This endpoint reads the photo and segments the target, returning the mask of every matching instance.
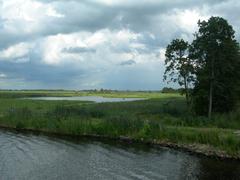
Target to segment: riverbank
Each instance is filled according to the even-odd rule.
[[[157,179],[161,178],[172,179],[237,179],[240,177],[240,160],[220,160],[217,158],[211,158],[184,151],[186,150],[169,148],[158,145],[152,145],[141,142],[132,142],[116,139],[101,138],[57,135],[47,134],[36,132],[27,132],[11,130],[5,130],[0,128],[0,145],[1,143],[0,155],[1,159],[0,164],[0,170],[1,178],[6,179],[14,179],[16,176],[19,179],[31,179],[33,175],[39,179],[114,179],[118,177],[121,179]]]
[[[223,160],[235,160],[239,161],[240,159],[240,154],[238,155],[230,155],[226,152],[210,146],[209,145],[199,144],[181,144],[170,142],[171,141],[152,139],[154,140],[147,140],[143,138],[139,139],[124,136],[114,137],[101,135],[87,134],[78,135],[68,134],[57,132],[53,132],[45,130],[25,128],[21,129],[14,127],[0,125],[0,129],[3,129],[8,131],[12,131],[20,133],[29,133],[37,135],[41,135],[52,136],[60,138],[72,138],[74,139],[85,138],[97,140],[107,140],[118,141],[126,143],[135,143],[146,144],[154,146],[166,147],[171,148],[178,150],[187,152],[191,154],[213,158]]]
[[[74,101],[47,101],[23,99],[14,98],[5,94],[5,98],[0,98],[1,103],[0,108],[0,126],[13,128],[21,131],[26,130],[36,132],[45,132],[59,135],[96,137],[103,138],[107,138],[137,142],[155,144],[183,149],[208,156],[223,158],[239,159],[240,155],[240,138],[238,133],[240,128],[240,112],[233,112],[229,114],[219,115],[215,115],[210,122],[207,118],[189,115],[186,109],[186,105],[183,97],[178,94],[174,95],[176,96],[159,93],[152,98],[153,94],[145,92],[141,92],[143,98],[149,99],[145,100],[131,102],[97,103]],[[114,96],[113,92],[110,96]],[[25,96],[21,94],[17,96]],[[116,97],[120,95],[116,94]]]

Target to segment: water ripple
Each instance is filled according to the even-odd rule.
[[[144,180],[171,179],[171,180],[178,179],[239,179],[240,175],[240,164],[236,162],[221,161],[193,156],[185,153],[165,148],[153,148],[146,146],[130,145],[108,142],[101,142],[81,140],[75,141],[64,139],[60,139],[52,137],[39,136],[28,134],[23,134],[0,130],[0,179],[8,180],[23,180],[28,179],[33,180],[46,179],[101,179],[119,179],[123,180],[132,179]]]

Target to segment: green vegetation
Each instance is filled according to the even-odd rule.
[[[178,82],[179,85],[184,87],[184,91],[183,91],[186,95],[186,101],[189,107],[190,103],[190,94],[189,90],[192,82],[193,82],[194,77],[192,73],[193,72],[193,68],[191,60],[189,57],[189,52],[188,47],[189,49],[189,44],[183,40],[175,39],[168,45],[166,50],[165,57],[166,55],[165,63],[166,67],[164,75],[164,80],[171,79],[168,81]]]
[[[164,88],[163,91],[147,92],[142,91],[134,92],[130,91],[94,90],[89,91],[39,90],[25,90],[17,91],[5,90],[0,91],[0,125],[20,129],[29,129],[75,135],[100,135],[110,137],[122,137],[131,138],[136,140],[164,142],[187,145],[197,144],[206,146],[211,149],[212,147],[216,151],[223,151],[240,158],[240,109],[239,105],[240,93],[240,54],[239,45],[235,39],[233,27],[229,25],[227,21],[219,17],[212,17],[207,21],[198,22],[199,30],[195,35],[193,42],[191,44],[180,39],[173,40],[167,47],[165,64],[166,68],[164,79],[178,83],[183,89],[176,90],[169,88]],[[101,103],[98,104],[90,102],[70,101],[50,101],[23,99],[23,97],[34,97],[36,96],[94,96],[132,98],[148,98],[145,100],[135,102]],[[186,99],[178,93],[181,90],[186,94]]]
[[[38,100],[20,99],[12,98],[12,93],[17,97],[22,97],[30,94],[34,96],[39,93],[38,91],[29,93],[19,92],[4,92],[0,93],[0,97],[3,93],[5,98],[1,98],[0,113],[0,125],[22,129],[22,128],[40,130],[64,134],[79,135],[93,134],[91,135],[100,135],[112,137],[119,137],[121,136],[133,138],[138,140],[153,141],[162,141],[180,144],[202,144],[222,150],[232,155],[237,155],[240,151],[240,137],[235,133],[240,127],[240,112],[215,115],[212,120],[204,117],[196,116],[192,116],[188,114],[187,107],[184,98],[178,94],[169,94],[157,92],[152,93],[150,92],[113,92],[105,95],[111,97],[140,97],[151,98],[146,100],[131,102],[101,103],[96,103],[76,101],[50,101]],[[58,92],[58,95],[64,94],[69,95],[74,92]],[[77,94],[88,94],[92,95],[92,92],[77,92]],[[43,94],[49,96],[52,92],[46,92]]]
[[[167,94],[163,94],[159,93],[162,91],[126,91],[106,90],[88,90],[84,91],[64,90],[0,90],[0,98],[11,98],[32,97],[61,97],[82,96],[99,96],[106,97],[127,98],[163,98],[176,97],[179,97],[183,96],[179,94],[173,91],[174,92],[167,92]]]
[[[239,44],[236,40],[235,33],[232,26],[228,24],[227,20],[220,17],[212,17],[207,21],[198,21],[199,30],[195,34],[192,43],[185,42],[183,39],[174,39],[167,47],[165,56],[166,56],[165,62],[166,68],[164,79],[170,79],[170,81],[176,82],[183,87],[186,95],[186,99],[189,109],[200,115],[208,115],[210,120],[212,117],[212,112],[216,113],[229,112],[236,110],[240,97],[240,53]],[[190,87],[192,87],[192,92],[190,93]]]
[[[196,72],[196,80],[193,93],[193,98],[195,106],[195,111],[200,114],[207,114],[210,119],[212,112],[228,112],[235,109],[239,100],[240,94],[239,90],[240,84],[240,70],[239,72],[240,64],[240,52],[239,45],[235,37],[235,32],[232,26],[228,24],[227,20],[220,17],[212,17],[207,21],[203,21],[198,23],[199,29],[192,44],[191,53],[192,59],[196,66],[195,70]]]

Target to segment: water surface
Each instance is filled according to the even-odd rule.
[[[0,130],[0,179],[7,180],[49,180],[62,180],[69,179],[73,180],[84,179],[93,180],[91,179],[101,180],[116,179],[125,180],[130,179],[143,180],[167,179],[171,180],[200,179],[206,180],[223,179],[240,179],[240,163],[232,161],[222,161],[191,155],[187,153],[166,148],[152,147],[145,145],[130,144],[108,141],[101,141],[81,139],[77,140],[61,139],[54,137],[39,136],[30,134],[24,134]]]
[[[24,99],[41,100],[60,100],[77,101],[90,101],[98,103],[107,102],[126,102],[133,101],[144,100],[147,98],[112,98],[108,97],[94,96],[74,96],[72,97],[38,97],[24,98]]]

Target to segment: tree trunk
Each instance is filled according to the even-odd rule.
[[[211,79],[210,85],[209,98],[209,103],[208,114],[208,118],[211,119],[212,111],[212,102],[213,88],[213,83]]]
[[[187,82],[186,77],[184,77],[184,86],[186,95],[186,99],[188,108],[189,108],[189,94]]]
[[[209,103],[208,114],[208,118],[211,119],[212,115],[212,111],[213,97],[213,91],[214,77],[214,59],[212,59],[211,62],[211,72],[210,83],[209,98]]]

